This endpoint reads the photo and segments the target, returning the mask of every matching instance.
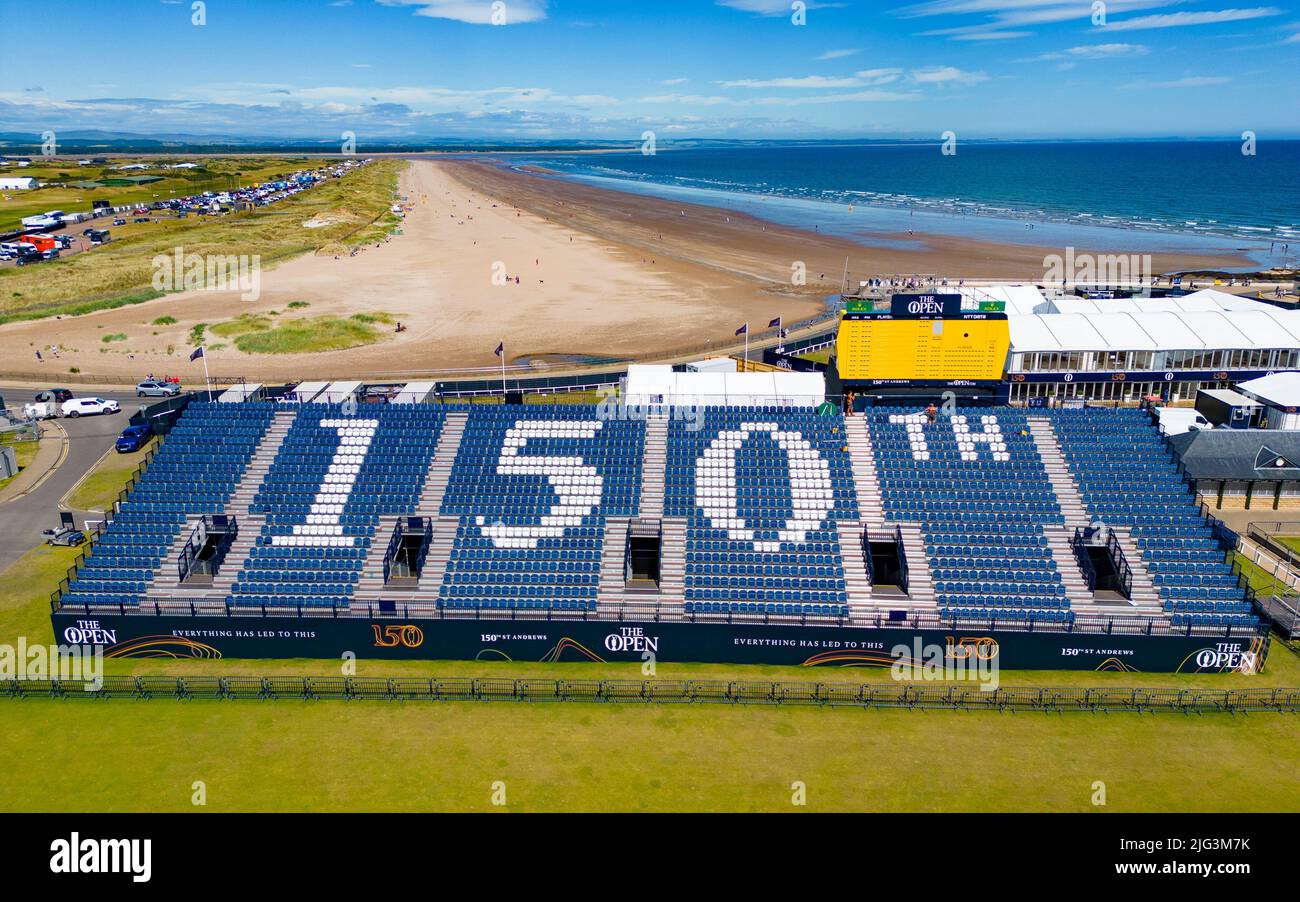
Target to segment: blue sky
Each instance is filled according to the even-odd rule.
[[[636,139],[648,128],[664,138],[936,137],[948,129],[966,137],[1236,136],[1250,129],[1262,138],[1300,135],[1300,0],[1110,0],[1095,24],[1092,0],[808,0],[801,25],[790,0],[502,0],[505,25],[492,24],[493,0],[208,0],[200,26],[190,0],[65,0],[48,4],[0,0],[0,21],[29,23],[0,34],[0,131],[99,129],[146,134],[209,134],[333,139],[345,129],[365,138]],[[58,30],[48,24],[62,17],[77,26]]]

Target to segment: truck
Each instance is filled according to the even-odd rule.
[[[1155,421],[1161,434],[1172,436],[1194,431],[1214,429],[1213,425],[1198,411],[1193,409],[1162,407],[1153,411]]]
[[[30,231],[46,231],[58,228],[62,223],[61,219],[52,217],[48,215],[40,215],[38,216],[25,217],[21,219],[22,229]]]
[[[19,238],[19,243],[24,243],[35,247],[38,251],[43,253],[52,250],[57,250],[59,243],[56,238],[47,235],[25,234]]]

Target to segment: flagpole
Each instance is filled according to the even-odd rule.
[[[744,368],[747,373],[748,371],[748,357],[749,335],[748,324],[747,322],[745,332]]]
[[[504,343],[502,340],[501,345],[501,362],[502,378],[503,402],[507,393],[505,366]]]
[[[205,383],[206,383],[210,402],[212,392],[207,359],[206,350],[204,347],[204,352],[202,355],[205,373]]]

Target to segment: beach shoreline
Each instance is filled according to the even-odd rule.
[[[375,343],[343,350],[281,355],[242,353],[234,340],[207,339],[210,372],[266,382],[390,374],[397,378],[453,371],[490,373],[500,362],[492,350],[504,341],[507,361],[574,359],[657,360],[708,357],[737,347],[736,330],[746,322],[754,336],[779,316],[788,327],[828,316],[828,298],[868,277],[931,274],[947,278],[1042,283],[1045,257],[1064,249],[998,244],[930,235],[906,236],[923,250],[868,247],[843,238],[775,224],[743,213],[614,191],[462,158],[412,161],[400,178],[400,191],[412,205],[399,234],[354,256],[304,255],[263,272],[259,299],[243,302],[237,292],[193,291],[83,316],[0,325],[0,359],[9,373],[37,370],[36,351],[58,343],[61,354],[38,365],[54,383],[70,369],[132,383],[148,372],[180,375],[191,385],[201,382],[202,366],[188,362],[192,330],[246,314],[270,317],[273,324],[297,317],[345,317],[382,311],[405,325],[402,333],[388,328]],[[1234,260],[1156,254],[1154,271],[1215,268]],[[108,333],[127,336],[110,344],[100,342]]]

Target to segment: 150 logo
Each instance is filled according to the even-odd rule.
[[[424,639],[424,635],[421,629],[414,625],[390,625],[371,624],[375,639],[374,643],[375,647],[384,648],[404,647],[413,649],[422,646]]]

